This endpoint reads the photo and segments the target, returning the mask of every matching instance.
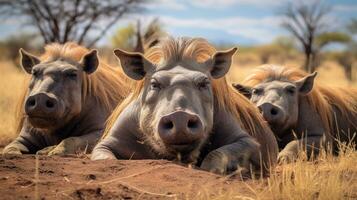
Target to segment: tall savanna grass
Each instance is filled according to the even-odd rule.
[[[349,145],[344,144],[340,146],[340,152],[338,156],[335,156],[325,151],[320,154],[316,160],[312,161],[307,161],[305,152],[301,150],[301,154],[296,162],[289,164],[279,166],[267,181],[267,189],[257,192],[257,199],[273,199],[300,200],[313,199],[326,200],[349,199],[353,199],[357,198],[357,154],[354,145],[349,144]]]
[[[4,63],[4,61],[0,63],[0,147],[2,147],[10,142],[15,136],[15,112],[18,105],[18,100],[21,94],[22,88],[27,86],[24,85],[25,79],[25,73],[19,68],[15,67],[13,63],[9,61]]]
[[[250,180],[243,182],[240,188],[233,187],[228,190],[219,192],[213,196],[210,192],[210,188],[204,186],[201,190],[197,192],[195,199],[215,199],[219,200],[228,199],[253,200],[326,200],[357,199],[357,153],[353,144],[340,144],[340,152],[338,156],[332,155],[331,153],[324,151],[313,161],[307,161],[306,151],[302,150],[296,162],[288,164],[283,164],[276,167],[268,178],[263,178],[255,180]],[[219,187],[216,183],[215,188]]]

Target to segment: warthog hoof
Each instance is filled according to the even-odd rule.
[[[10,146],[8,147],[3,150],[3,155],[5,158],[10,157],[12,156],[10,155],[22,155],[22,152],[17,147],[13,146]]]
[[[62,142],[57,145],[47,147],[37,152],[38,154],[42,155],[46,155],[50,156],[57,155],[61,156],[64,155],[73,154],[77,153],[78,147],[78,143],[79,145],[78,139],[74,137],[63,139]]]
[[[240,173],[244,174],[249,173],[249,163],[248,159],[246,155],[235,155],[237,159],[230,159],[229,156],[224,153],[217,151],[212,151],[212,152],[208,154],[201,164],[201,168],[204,170],[214,173],[223,175],[226,174],[232,173],[237,171]]]
[[[281,164],[286,164],[294,162],[296,159],[296,155],[295,157],[294,153],[288,152],[280,152],[278,155],[278,163]]]

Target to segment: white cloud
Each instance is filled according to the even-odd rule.
[[[172,10],[186,10],[189,6],[193,6],[203,8],[208,8],[212,9],[221,8],[226,8],[230,6],[243,5],[247,5],[259,7],[272,7],[280,5],[284,2],[289,1],[287,0],[263,0],[265,1],[259,0],[223,0],[219,1],[215,0],[154,0],[150,2],[145,6],[149,9],[154,10],[158,8],[162,8]]]
[[[231,35],[244,36],[242,37],[248,38],[254,40],[259,43],[266,43],[270,42],[275,38],[278,36],[275,33],[268,29],[264,28],[252,27],[253,28],[248,28],[240,29],[240,28],[229,30],[228,31]]]
[[[160,16],[160,19],[170,25],[185,27],[198,27],[202,28],[221,29],[228,29],[233,28],[239,26],[262,26],[264,27],[273,26],[275,27],[279,25],[281,21],[281,17],[270,16],[261,18],[259,18],[232,17],[215,19],[205,19],[201,18],[189,19],[181,19],[169,16]]]
[[[187,7],[182,1],[174,0],[154,0],[147,4],[146,3],[146,8],[153,10],[160,8],[172,10],[183,10],[187,9]]]
[[[239,17],[235,17],[216,19],[211,19],[209,20],[200,18],[192,19],[181,19],[169,16],[160,16],[160,20],[167,26],[176,28],[180,27],[185,28],[197,28],[202,29],[218,30],[234,36],[240,36],[251,39],[260,43],[269,42],[277,36],[276,31],[279,27],[282,18],[272,16],[266,17],[259,19]],[[148,18],[153,18],[152,16]]]
[[[225,0],[218,2],[215,0],[192,0],[190,3],[195,6],[200,7],[210,8],[213,7],[227,7],[233,5],[237,3],[237,0]]]
[[[17,26],[26,22],[27,21],[29,20],[25,17],[19,16],[21,17],[15,17],[17,18],[13,17],[4,19],[3,18],[0,24],[1,25],[13,25]]]
[[[190,0],[191,4],[198,7],[213,8],[225,8],[230,6],[241,5],[247,5],[261,7],[267,7],[265,6],[271,7],[278,6],[285,2],[289,1],[287,0],[240,0],[223,0],[219,1],[215,0]]]

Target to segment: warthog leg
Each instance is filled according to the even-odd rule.
[[[259,144],[249,137],[243,137],[238,141],[232,144],[226,145],[211,152],[206,156],[201,165],[202,169],[215,173],[222,174],[227,174],[239,170],[243,174],[249,173],[252,164],[253,169],[259,169],[260,167],[259,162],[260,164],[259,151]]]
[[[288,163],[292,162],[297,159],[299,151],[301,150],[306,151],[307,156],[309,157],[312,155],[316,156],[319,152],[320,146],[322,145],[322,141],[323,137],[321,136],[311,136],[298,140],[294,140],[287,144],[283,150],[278,154],[278,163],[282,164],[283,163]]]

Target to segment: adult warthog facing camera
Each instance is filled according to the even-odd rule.
[[[125,73],[131,78],[138,81],[136,89],[114,112],[110,118],[106,130],[105,136],[93,150],[92,159],[159,159],[163,158],[172,160],[176,159],[185,163],[193,163],[205,170],[221,174],[226,174],[238,169],[243,171],[268,172],[270,167],[275,165],[277,154],[277,145],[273,134],[254,106],[240,94],[227,84],[225,76],[230,67],[236,48],[225,51],[217,51],[203,39],[178,38],[178,39],[168,38],[149,50],[144,56],[138,53],[130,53],[115,49],[115,54],[119,59]]]
[[[57,44],[50,44],[45,47],[45,52],[41,57],[37,57],[28,53],[20,49],[21,59],[21,64],[26,73],[31,75],[27,88],[24,88],[24,93],[23,97],[20,101],[21,106],[18,115],[18,126],[19,136],[3,150],[3,154],[20,154],[27,153],[32,154],[38,152],[42,154],[53,155],[73,154],[81,150],[91,151],[103,132],[105,121],[117,104],[123,100],[125,95],[129,92],[125,82],[125,77],[117,70],[107,65],[98,59],[97,50],[90,51],[73,43],[68,43],[63,45]]]

